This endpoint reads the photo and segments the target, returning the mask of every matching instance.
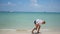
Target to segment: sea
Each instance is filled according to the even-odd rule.
[[[41,25],[41,29],[50,29],[59,30],[60,32],[60,12],[0,12],[0,29],[33,29],[35,26],[33,21],[37,19],[40,19],[45,20],[46,23]]]

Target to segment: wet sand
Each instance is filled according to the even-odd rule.
[[[32,34],[31,31],[21,30],[0,30],[0,34]],[[39,34],[60,34],[60,32],[58,31],[41,31],[41,33]]]

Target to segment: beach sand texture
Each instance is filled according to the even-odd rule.
[[[11,30],[13,29],[9,30],[8,29],[6,30],[0,30],[0,34],[32,34],[31,31],[23,30],[18,30],[20,29],[16,30]],[[39,34],[60,34],[60,32],[56,31],[41,31],[41,33]]]

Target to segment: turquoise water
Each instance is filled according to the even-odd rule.
[[[7,13],[9,12],[2,13],[1,11],[0,16],[0,29],[8,29],[12,28],[13,29],[31,29],[35,26],[34,25],[33,21],[36,19],[42,19],[46,21],[46,24],[44,26],[43,24],[41,28],[60,28],[60,13],[50,13],[38,12],[21,12],[17,13],[19,12],[11,13]]]

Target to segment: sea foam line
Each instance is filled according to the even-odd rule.
[[[32,31],[32,29],[0,29],[0,31]],[[40,31],[50,31],[50,29],[40,29]]]
[[[16,29],[0,29],[0,31],[16,31]]]

